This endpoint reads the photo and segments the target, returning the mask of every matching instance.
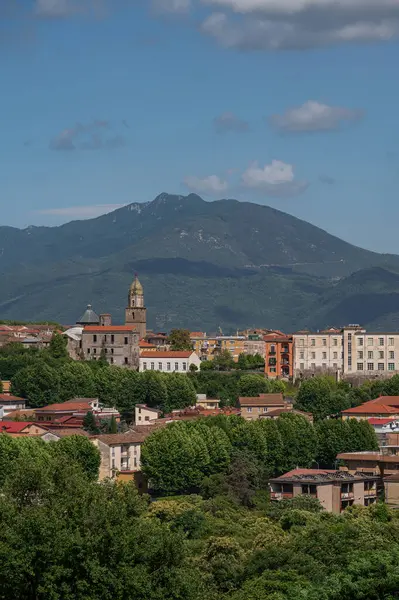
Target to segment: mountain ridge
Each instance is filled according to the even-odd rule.
[[[331,317],[344,319],[354,308],[347,298],[361,296],[363,314],[374,322],[379,315],[374,306],[367,310],[367,294],[399,294],[399,256],[364,250],[296,217],[267,206],[230,199],[207,202],[197,195],[170,195],[163,192],[151,202],[130,204],[93,219],[73,221],[56,227],[32,227],[21,229],[0,226],[0,272],[2,276],[0,291],[0,318],[50,318],[73,323],[86,303],[90,302],[99,310],[114,312],[116,320],[122,320],[127,287],[135,270],[144,282],[150,326],[157,328],[183,325],[187,327],[213,329],[221,325],[233,329],[251,325],[288,329],[339,323],[323,323]],[[384,322],[390,321],[386,311],[395,308],[394,296],[384,303]]]

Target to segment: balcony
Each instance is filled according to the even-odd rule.
[[[352,492],[341,492],[341,500],[350,500],[354,499],[354,493]]]
[[[364,492],[364,496],[365,498],[369,498],[376,497],[377,495],[377,490],[375,489],[371,489],[369,490],[365,490]]]
[[[270,496],[272,500],[276,500],[291,499],[293,498],[293,493],[283,492],[274,492],[272,491]]]

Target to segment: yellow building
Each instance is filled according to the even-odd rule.
[[[209,336],[204,332],[192,332],[190,336],[193,343],[193,350],[197,353],[201,360],[213,360],[214,357],[226,350],[230,352],[235,362],[237,362],[239,355],[245,352],[247,339],[245,336],[241,335],[223,336],[225,335]]]

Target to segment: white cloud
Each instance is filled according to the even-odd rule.
[[[248,131],[250,125],[246,121],[241,119],[233,113],[229,112],[225,112],[214,119],[213,123],[215,129],[217,133],[225,133],[230,131],[235,132],[243,132]]]
[[[195,176],[189,176],[184,179],[184,183],[188,189],[196,193],[211,194],[209,195],[221,193],[228,189],[228,184],[226,181],[215,175],[211,175],[204,178],[199,178]]]
[[[34,211],[38,214],[74,218],[93,218],[113,211],[124,206],[123,204],[101,204],[97,205],[81,206],[76,206],[61,208],[51,208]]]
[[[293,166],[278,160],[273,160],[271,164],[267,164],[261,168],[258,163],[254,162],[242,175],[242,182],[243,186],[249,189],[256,190],[270,196],[279,197],[283,197],[294,196],[299,194],[306,190],[309,184],[305,181],[296,181]]]
[[[352,42],[386,41],[399,35],[399,0],[220,0],[203,0],[204,3],[222,9],[227,12],[216,12],[207,17],[202,26],[202,31],[214,38],[225,47],[233,47],[245,50],[303,49],[320,46],[326,46]],[[235,13],[234,19],[228,15],[228,10]]]
[[[311,100],[306,102],[301,106],[289,109],[284,113],[280,115],[273,115],[270,119],[271,124],[279,130],[296,132],[325,131],[338,129],[343,122],[350,122],[358,119],[362,117],[362,111],[345,108],[346,107],[331,106]]]

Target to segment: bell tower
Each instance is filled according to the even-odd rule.
[[[129,289],[128,301],[128,305],[125,311],[125,325],[135,325],[139,334],[140,339],[144,338],[146,334],[146,309],[144,305],[144,297],[143,288],[136,273],[135,278]]]

